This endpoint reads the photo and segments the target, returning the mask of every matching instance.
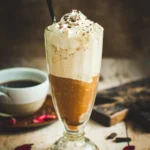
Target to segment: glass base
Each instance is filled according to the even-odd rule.
[[[48,150],[99,150],[99,148],[89,139],[85,137],[83,139],[79,140],[75,141],[77,140],[69,140],[64,138],[66,137],[63,137],[61,138],[53,144],[51,148]]]

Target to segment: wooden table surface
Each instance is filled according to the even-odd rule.
[[[135,145],[136,150],[150,150],[150,133],[145,133],[138,129],[132,126],[130,122],[122,122],[115,125],[111,127],[105,127],[94,121],[90,120],[87,125],[85,130],[86,136],[93,140],[98,146],[100,150],[121,150],[129,143],[121,143],[117,144],[109,140],[104,140],[110,133],[115,132],[120,136],[127,137],[127,136],[132,138],[132,142],[130,142],[130,145]],[[114,59],[108,59],[104,58],[102,64],[101,75],[103,79],[99,84],[98,90],[102,90],[125,83],[129,81],[135,80],[150,75],[150,62],[144,60]],[[62,136],[62,129],[60,124],[57,120],[57,122],[51,125],[38,129],[34,129],[26,131],[9,133],[11,132],[5,132],[0,129],[0,150],[13,150],[16,146],[28,143],[34,143],[33,150],[45,150],[55,141]],[[41,59],[37,59],[39,60],[35,60],[26,66],[27,62],[23,61],[21,66],[34,67],[45,70],[45,61]],[[37,63],[41,65],[39,67]]]

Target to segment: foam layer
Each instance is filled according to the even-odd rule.
[[[55,75],[55,76],[68,78],[82,81],[87,82],[92,82],[93,77],[98,75],[100,71],[101,60],[103,35],[103,28],[99,25],[89,20],[79,11],[74,10],[69,13],[65,15],[61,18],[60,22],[56,23],[51,26],[48,27],[45,32],[45,42],[47,55],[47,59],[49,63],[50,74]]]

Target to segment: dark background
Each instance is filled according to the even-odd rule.
[[[140,57],[147,56],[149,59],[150,47],[150,0],[54,0],[54,5],[55,13],[58,21],[63,14],[68,12],[72,9],[79,9],[92,20],[102,25],[105,29],[104,34],[104,42],[103,57],[116,57],[123,58]],[[29,61],[38,58],[45,58],[44,45],[44,39],[43,37],[44,29],[46,26],[51,24],[51,21],[46,3],[46,0],[1,0],[0,3],[0,67],[10,62],[13,63],[17,62],[17,60],[23,59]]]

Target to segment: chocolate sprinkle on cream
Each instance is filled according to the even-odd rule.
[[[88,18],[79,11],[74,9],[71,12],[66,14],[61,18],[60,22],[57,23],[52,26],[54,26],[58,27],[58,28],[60,31],[65,33],[68,29],[68,31],[73,29],[69,29],[72,28],[73,28],[74,33],[78,33],[77,34],[82,32],[87,33],[87,31],[91,31],[91,27],[92,29],[94,24],[97,24],[92,21],[88,19],[86,19]]]

